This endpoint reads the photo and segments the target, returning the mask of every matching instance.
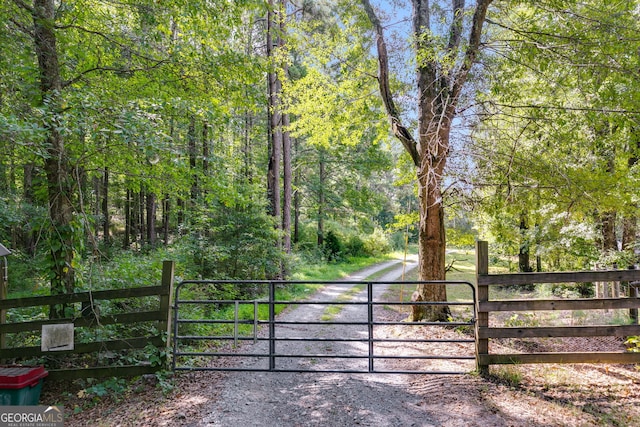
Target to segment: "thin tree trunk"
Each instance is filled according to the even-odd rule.
[[[103,173],[102,190],[102,206],[103,226],[103,239],[105,244],[109,245],[111,241],[110,231],[111,221],[110,223],[109,204],[109,169],[105,168]]]
[[[520,244],[518,257],[519,263],[519,272],[531,272],[532,270],[530,263],[530,243],[527,234],[528,230],[527,219],[527,215],[523,212],[521,214],[519,227],[520,233]]]
[[[166,247],[169,243],[170,218],[170,199],[169,195],[165,195],[164,197],[162,209],[163,209],[163,238],[164,244]]]
[[[195,116],[191,116],[189,124],[187,136],[188,144],[189,163],[191,175],[191,186],[190,197],[191,207],[195,206],[197,202],[198,192],[198,184],[197,161],[196,138],[196,121]]]
[[[157,208],[156,201],[156,197],[154,193],[148,193],[146,196],[146,238],[147,244],[151,246],[155,246],[157,240],[156,223],[156,212]]]
[[[24,199],[26,203],[30,204],[34,203],[34,196],[33,181],[35,166],[33,163],[24,164],[23,175],[23,189]],[[21,240],[24,248],[29,256],[34,256],[36,249],[35,243],[36,241],[33,230],[30,227],[21,229]]]
[[[254,114],[249,108],[245,108],[244,113],[243,146],[242,150],[244,163],[243,175],[246,179],[248,183],[252,183],[253,177],[251,166],[251,131],[253,127]],[[247,42],[245,46],[245,54],[248,58],[252,56],[254,47],[253,42],[252,31],[248,31]],[[249,99],[248,87],[245,91],[246,98]]]
[[[293,242],[298,243],[300,239],[300,211],[301,205],[300,194],[297,189],[300,188],[301,177],[300,174],[300,169],[296,167],[294,175],[294,184],[293,182],[294,189],[293,198],[294,212],[293,235]],[[296,154],[299,148],[299,143],[298,139],[294,139],[294,147]]]
[[[138,232],[136,237],[140,236],[139,237],[140,247],[144,246],[148,242],[145,240],[147,236],[146,229],[146,191],[143,187],[136,197],[137,227]]]
[[[280,168],[282,153],[283,142],[282,137],[282,118],[280,101],[281,87],[281,83],[275,70],[275,64],[270,64],[274,69],[270,70],[268,74],[269,133],[270,151],[267,179],[267,195],[269,203],[269,212],[273,217],[278,219],[275,227],[280,228],[281,207],[280,192]],[[273,60],[276,52],[276,48],[280,45],[279,36],[279,7],[275,4],[274,0],[269,0],[268,5],[267,30],[267,57]]]
[[[132,193],[130,189],[127,189],[126,191],[125,208],[124,206],[125,214],[125,226],[123,240],[123,249],[128,250],[130,247],[131,242],[132,220]]]
[[[322,248],[324,244],[324,234],[325,198],[324,185],[326,172],[325,171],[325,163],[322,149],[320,149],[319,156],[319,180],[318,191],[317,232],[317,247]]]
[[[203,123],[202,136],[202,175],[205,180],[209,173],[210,142],[209,140],[210,136],[210,126],[207,122]],[[206,200],[207,193],[206,184],[202,188],[203,198]]]
[[[92,200],[92,212],[95,218],[100,218],[102,211],[102,180],[100,176],[96,175],[92,177],[92,189],[94,197]],[[101,222],[99,227],[93,227],[93,243],[97,242],[99,238],[99,235],[102,230],[103,223]],[[95,247],[94,251],[98,249]]]
[[[283,206],[282,217],[283,239],[283,249],[287,254],[291,254],[291,221],[292,199],[293,188],[292,183],[292,165],[291,140],[288,132],[285,131],[283,135]],[[289,124],[289,117],[286,113],[283,117],[283,126],[287,127]]]
[[[177,213],[178,229],[180,230],[182,229],[184,224],[185,224],[185,203],[183,199],[182,198],[178,198],[176,204],[177,202]]]
[[[290,123],[290,119],[288,113],[282,111],[282,120],[281,127],[283,147],[283,198],[282,217],[283,241],[282,245],[285,253],[291,254],[291,219],[292,197],[292,148],[290,135],[288,130]],[[279,48],[284,48],[285,41],[283,35],[286,34],[286,21],[284,18],[286,15],[286,0],[280,0],[280,30],[278,39],[279,43]],[[288,74],[288,66],[285,60],[282,64],[282,75],[286,77]],[[283,278],[287,272],[282,271]]]

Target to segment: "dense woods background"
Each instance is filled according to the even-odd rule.
[[[63,293],[119,281],[144,283],[150,261],[168,257],[179,260],[179,273],[191,277],[252,279],[289,277],[297,264],[376,254],[404,246],[404,232],[416,243],[421,224],[435,212],[445,220],[449,245],[471,245],[476,236],[491,240],[496,252],[513,257],[513,268],[521,271],[579,269],[615,264],[624,268],[637,262],[640,173],[640,84],[640,6],[637,1],[496,1],[491,2],[309,1],[100,1],[8,0],[0,8],[0,241],[12,250],[10,292]],[[420,100],[427,86],[445,103],[449,130],[447,145],[435,145],[443,169],[433,168],[438,209],[418,216],[421,168],[406,141],[425,145],[421,131],[439,115],[422,124]],[[379,92],[379,35],[386,39],[389,70],[388,86],[396,106],[394,113]],[[416,69],[428,70],[434,80],[415,85]],[[479,6],[487,7],[482,29],[475,28]],[[417,10],[425,15],[412,31]],[[444,272],[444,259],[436,258],[439,271]],[[445,92],[457,99],[449,106]],[[444,252],[444,238],[436,246]]]

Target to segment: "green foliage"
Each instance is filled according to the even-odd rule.
[[[352,235],[347,240],[344,245],[344,252],[347,256],[354,257],[361,257],[369,255],[373,255],[367,253],[364,240],[360,236],[356,235]]]
[[[388,236],[382,229],[376,228],[373,232],[364,237],[364,248],[366,255],[374,257],[389,253],[391,251],[391,247]]]
[[[108,397],[116,401],[121,401],[124,397],[124,395],[128,388],[128,385],[125,379],[113,377],[100,382],[96,382],[91,379],[87,380],[87,386],[78,392],[77,396],[82,399],[87,399],[96,404],[103,398]]]
[[[449,228],[446,230],[447,244],[449,246],[459,248],[473,248],[477,239],[476,235],[474,233],[462,230],[455,228]]]
[[[326,236],[324,242],[324,251],[325,255],[329,262],[334,262],[339,261],[343,254],[343,247],[342,243],[338,237],[333,231],[329,231]]]
[[[536,327],[540,326],[540,322],[535,313],[528,313],[520,314],[516,313],[509,318],[505,320],[505,327]]]
[[[501,365],[499,366],[494,366],[490,367],[490,374],[491,378],[492,378],[500,383],[503,383],[510,387],[518,387],[522,383],[523,377],[522,373],[518,366],[508,365]]]
[[[215,210],[202,215],[194,226],[189,238],[193,262],[198,271],[198,276],[209,279],[266,279],[276,277],[280,270],[280,263],[285,261],[277,247],[277,235],[272,219],[260,205],[250,205],[243,207],[229,207],[219,204]]]
[[[631,336],[626,339],[625,343],[627,346],[627,351],[632,352],[640,352],[640,336]]]
[[[625,55],[639,46],[634,34],[639,30],[635,3],[586,1],[542,5],[538,2],[502,2],[495,10],[497,19],[508,24],[495,30],[500,39],[511,41],[500,49],[505,54],[486,57],[491,63],[493,72],[486,75],[486,85],[477,96],[486,101],[487,113],[473,133],[476,169],[471,173],[480,185],[477,191],[482,203],[482,232],[503,243],[502,253],[516,255],[520,247],[528,247],[532,255],[540,256],[548,269],[589,269],[601,256],[597,247],[600,243],[600,223],[603,214],[617,213],[619,218],[637,218],[637,183],[633,171],[637,158],[637,125],[634,111],[640,93],[626,70],[637,67],[637,59]],[[528,218],[528,228],[525,232],[519,226],[522,216]],[[608,58],[620,56],[625,58],[613,67]],[[558,38],[566,40],[566,44],[557,46]]]

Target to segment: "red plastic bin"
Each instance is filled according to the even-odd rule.
[[[39,401],[43,380],[49,373],[41,366],[32,367],[22,366],[0,366],[0,406],[14,406],[37,405]]]

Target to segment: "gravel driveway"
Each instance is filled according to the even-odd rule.
[[[227,374],[217,401],[211,409],[211,413],[198,425],[207,426],[350,426],[354,425],[375,426],[431,426],[440,425],[437,421],[430,418],[424,409],[421,393],[412,392],[410,382],[416,375],[394,374],[297,373],[247,372],[233,372]],[[352,280],[363,280],[379,271],[397,265],[399,266],[375,280],[380,281],[391,281],[399,279],[403,267],[396,262],[390,262],[363,271],[348,278]],[[304,305],[286,313],[280,320],[298,319],[302,317],[307,320],[319,319],[325,309],[322,305]],[[327,359],[316,363],[327,363],[327,369],[362,369],[362,361]],[[362,318],[362,310],[366,310],[366,306],[346,306],[334,320],[355,321]],[[337,284],[325,287],[317,300],[333,300],[351,286]],[[278,368],[285,369],[305,368],[296,364],[310,363],[308,359],[278,359]],[[299,346],[307,346],[307,350],[314,352],[309,343],[287,343],[286,354],[305,352]],[[248,360],[243,362],[243,366],[264,367],[264,363]],[[377,285],[374,289],[374,298],[383,293],[386,288]],[[318,331],[305,331],[295,330],[294,334],[316,335]],[[340,348],[332,348],[338,354],[343,354]],[[332,330],[331,334],[341,334],[341,331]],[[366,293],[355,298],[366,298]],[[360,362],[358,366],[348,365]],[[367,343],[363,343],[365,353]],[[314,369],[324,369],[315,365]],[[344,330],[344,334],[353,334]]]

